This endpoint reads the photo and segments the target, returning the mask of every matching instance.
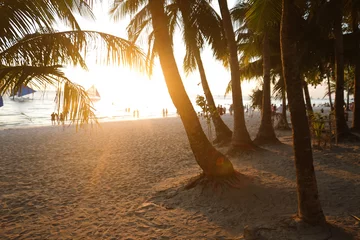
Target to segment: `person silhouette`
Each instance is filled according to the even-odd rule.
[[[64,114],[62,113],[60,113],[60,117],[58,118],[60,118],[60,122],[64,125]]]
[[[55,117],[56,115],[54,111],[51,115],[51,121],[52,125],[55,125]]]

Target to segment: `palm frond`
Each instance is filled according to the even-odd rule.
[[[274,24],[279,24],[281,17],[281,0],[251,0],[249,3],[249,7],[246,13],[246,18],[247,26],[254,31],[259,32],[266,30],[270,26]]]
[[[241,80],[249,80],[255,78],[259,78],[263,77],[263,65],[262,67],[263,62],[262,59],[258,59],[257,61],[251,62],[240,66],[241,78]]]
[[[50,85],[58,87],[60,83],[63,87],[58,89],[58,93],[56,99],[58,111],[60,111],[64,113],[72,123],[81,126],[86,123],[91,123],[96,122],[96,119],[91,102],[85,90],[81,86],[71,82],[60,69],[62,65],[57,65],[53,66],[36,66],[38,67],[30,66],[0,66],[0,95],[9,94],[12,92],[16,92],[23,85],[27,86],[28,85],[34,88],[43,89]]]
[[[116,21],[117,21],[129,15],[131,16],[137,13],[139,9],[140,9],[149,2],[147,1],[149,0],[114,0],[113,6],[112,7],[109,12],[112,19]]]
[[[85,62],[81,54],[82,52],[85,57],[87,52],[96,48],[96,52],[98,61],[107,64],[123,64],[130,67],[134,67],[142,71],[146,69],[145,54],[135,45],[129,41],[109,34],[95,31],[66,31],[64,32],[38,33],[29,35],[10,46],[9,48],[4,49],[0,45],[0,63],[6,65],[20,65],[25,63],[29,65],[35,65],[72,64],[81,66],[86,68]]]
[[[151,18],[149,10],[147,5],[146,5],[135,15],[132,18],[130,22],[127,27],[128,36],[130,41],[135,42],[138,40],[142,32],[147,33],[152,26],[151,25]]]
[[[2,20],[0,24],[0,45],[6,46],[10,40],[10,42],[17,38],[21,38],[28,34],[34,33],[39,28],[49,31],[53,29],[53,25],[59,19],[64,23],[74,29],[79,30],[80,27],[75,18],[74,13],[75,13],[92,18],[94,17],[90,8],[87,4],[85,0],[36,0],[38,1],[30,0],[12,0],[10,1],[1,1],[2,5],[0,8],[0,16],[2,16]]]

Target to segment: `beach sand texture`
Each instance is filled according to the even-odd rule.
[[[231,159],[237,170],[245,175],[242,188],[223,192],[203,188],[199,186],[189,190],[183,190],[183,186],[193,177],[201,172],[195,161],[179,117],[172,118],[102,123],[100,128],[89,131],[80,131],[76,133],[73,128],[67,128],[64,132],[60,126],[5,130],[0,132],[0,239],[243,239],[244,226],[277,223],[295,213],[297,208],[296,195],[295,172],[290,131],[276,131],[284,145],[266,146],[265,150]],[[359,222],[348,214],[360,216],[360,143],[335,146],[332,150],[314,150],[315,165],[321,201],[325,213],[329,222],[346,230],[350,239],[360,239]],[[246,119],[252,138],[256,134],[259,123],[259,116]],[[269,230],[267,234],[275,239],[286,239],[281,230]],[[232,118],[227,114],[223,119],[232,127]]]

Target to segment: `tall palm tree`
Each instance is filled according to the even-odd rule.
[[[305,97],[306,107],[308,115],[309,116],[311,116],[313,114],[313,110],[311,102],[311,99],[308,87],[308,84],[305,79],[301,82],[303,82],[303,88]]]
[[[89,6],[83,0],[62,0],[58,1],[52,0],[48,1],[42,0],[31,1],[27,0],[21,1],[0,1],[4,5],[0,9],[0,14],[6,19],[0,23],[0,94],[15,91],[23,85],[31,85],[43,89],[46,85],[61,86],[57,95],[58,106],[63,112],[68,114],[68,118],[73,122],[82,124],[91,121],[95,118],[90,100],[82,87],[70,81],[60,69],[69,64],[78,65],[86,69],[86,65],[82,53],[86,53],[89,47],[96,43],[106,48],[105,61],[117,63],[124,63],[138,68],[144,65],[144,54],[130,42],[108,34],[92,31],[81,31],[79,26],[73,14],[77,13],[92,17]],[[54,31],[53,26],[58,19],[69,25],[73,30],[62,32]]]
[[[172,42],[169,32],[169,19],[164,10],[164,1],[125,0],[116,2],[114,12],[118,11],[127,14],[135,14],[145,5],[147,5],[153,29],[154,39],[154,49],[159,58],[166,84],[171,98],[180,115],[183,124],[189,140],[190,146],[197,162],[202,169],[206,177],[224,177],[233,176],[235,172],[229,159],[215,149],[209,141],[203,131],[196,113],[185,90],[173,53]]]
[[[268,33],[265,31],[263,41],[263,71],[264,75],[263,80],[263,93],[262,102],[261,122],[259,130],[256,137],[254,141],[257,144],[263,144],[274,143],[279,142],[275,134],[272,122],[271,115],[272,111],[271,110],[271,98],[270,75],[270,55],[269,42]]]
[[[286,92],[284,79],[282,73],[279,73],[279,77],[278,81],[275,82],[273,90],[273,95],[274,93],[275,97],[282,100],[282,114],[277,126],[275,126],[276,129],[289,130],[290,130],[289,124],[287,120],[287,115]]]
[[[169,32],[172,37],[174,29],[178,26],[182,29],[183,40],[186,46],[186,52],[183,63],[183,67],[186,75],[198,68],[203,89],[207,102],[211,110],[211,116],[215,127],[216,137],[213,143],[223,143],[230,142],[232,133],[226,124],[222,120],[218,111],[216,111],[216,106],[208,84],[203,62],[201,58],[201,51],[204,47],[207,41],[210,45],[216,58],[222,61],[226,54],[225,47],[226,42],[223,36],[222,25],[220,18],[215,11],[207,2],[199,0],[193,1],[177,0],[173,0],[166,5],[166,15],[170,18]],[[133,41],[138,41],[140,34],[146,30],[151,28],[151,17],[149,14],[148,4],[142,10],[138,11],[136,15],[132,18],[128,27],[129,39]],[[149,34],[149,43],[148,60],[153,63],[154,55],[153,46],[154,36],[153,32]],[[111,11],[113,18],[117,19],[116,10],[116,6]],[[153,71],[149,69],[150,74]]]
[[[215,54],[221,55],[217,49],[223,49],[226,43],[222,37],[222,27],[221,20],[210,6],[209,4],[204,1],[196,1],[190,2],[186,0],[176,0],[181,14],[181,19],[183,30],[183,38],[186,45],[186,54],[184,61],[185,71],[188,72],[197,66],[199,71],[201,82],[207,102],[212,110],[211,113],[212,120],[214,124],[216,135],[215,143],[223,143],[230,142],[232,134],[231,130],[228,127],[222,120],[218,111],[216,111],[216,106],[209,87],[200,51],[204,45],[204,41],[206,38],[210,40],[212,44],[211,45]],[[206,21],[201,18],[205,15],[210,16],[206,20],[207,24],[203,24],[202,23]],[[203,29],[208,24],[213,27]],[[207,13],[201,13],[205,11]]]
[[[360,46],[358,45],[357,44],[356,55],[356,59],[355,74],[354,95],[354,100],[355,106],[353,112],[353,117],[352,128],[356,131],[360,132]],[[354,13],[353,14],[354,18],[352,26],[353,26],[353,32],[358,35],[359,31],[358,22],[358,14]],[[357,42],[360,42],[360,38],[358,36],[357,38]]]
[[[302,82],[300,76],[299,63],[302,56],[301,49],[307,44],[302,42],[301,35],[306,30],[300,25],[302,17],[294,0],[282,0],[281,35],[280,33],[281,45],[281,53],[283,69],[283,74],[285,81],[291,115],[296,172],[298,204],[298,215],[300,219],[312,224],[323,224],[325,219],[319,199],[317,185],[313,163],[313,157],[311,147],[309,126],[308,124],[302,90]]]
[[[218,0],[219,5],[228,46],[229,54],[229,61],[231,73],[231,83],[233,104],[234,114],[234,127],[232,139],[232,150],[240,150],[252,148],[254,147],[254,145],[247,130],[245,123],[244,110],[241,87],[240,80],[240,75],[239,62],[237,52],[237,47],[233,27],[229,10],[228,5],[226,0]]]
[[[342,26],[343,8],[343,4],[341,0],[337,0],[331,5],[334,9],[335,14],[334,15],[334,28],[333,28],[335,39],[335,67],[336,83],[335,106],[336,128],[338,141],[344,137],[349,134],[349,129],[347,124],[345,120],[344,109],[344,54],[343,35]]]
[[[280,14],[281,10],[279,6],[269,1],[257,0],[253,0],[246,3],[240,2],[232,9],[232,13],[235,19],[239,22],[240,28],[237,30],[238,34],[238,41],[243,42],[239,45],[251,45],[249,46],[242,47],[245,51],[241,52],[246,60],[245,63],[255,57],[261,57],[263,70],[263,100],[261,115],[261,122],[260,127],[254,142],[257,144],[275,143],[280,141],[276,137],[271,118],[271,91],[270,87],[271,55],[271,41],[279,45],[278,28],[280,20]],[[259,52],[258,56],[253,55],[254,52]],[[241,38],[244,34],[246,39]],[[254,51],[254,47],[259,49]],[[263,10],[267,8],[267,12]],[[256,39],[261,39],[260,41]]]

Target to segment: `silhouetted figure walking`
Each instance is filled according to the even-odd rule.
[[[54,111],[51,115],[51,121],[52,125],[55,125],[56,124],[55,121],[56,118],[54,117],[56,116]]]

